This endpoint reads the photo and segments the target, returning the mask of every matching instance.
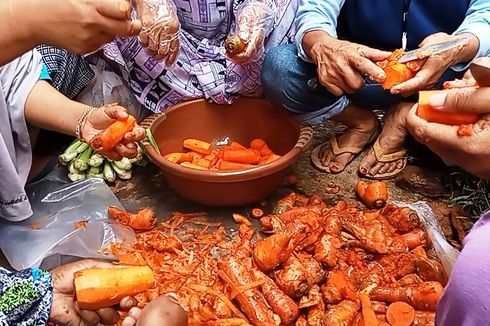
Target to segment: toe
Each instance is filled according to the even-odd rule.
[[[369,171],[369,175],[373,177],[377,175],[381,169],[385,164],[386,163],[376,163]]]
[[[368,153],[367,155],[362,161],[359,168],[359,172],[362,174],[367,175],[370,171],[372,167],[376,164],[376,159],[374,153],[375,152],[371,149]]]

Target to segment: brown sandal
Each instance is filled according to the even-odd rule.
[[[372,176],[368,174],[364,174],[359,171],[359,172],[363,177],[371,179],[380,180],[390,179],[395,177],[403,171],[407,164],[408,160],[407,150],[403,149],[393,153],[387,154],[383,153],[383,151],[379,142],[378,138],[373,145],[373,151],[377,162],[385,163],[389,163],[394,162],[401,159],[403,160],[403,164],[401,168],[398,168],[392,172],[385,173]]]
[[[319,170],[323,172],[330,173],[339,173],[343,172],[348,165],[366,148],[371,145],[373,141],[377,138],[380,132],[379,125],[375,131],[372,135],[369,140],[363,147],[349,146],[344,147],[340,148],[338,144],[337,135],[332,135],[329,141],[329,144],[324,143],[317,146],[313,150],[310,156],[313,165]],[[353,155],[353,157],[346,165],[342,171],[336,172],[332,172],[328,166],[324,166],[319,156],[324,146],[329,146],[329,148],[324,149],[326,150],[330,149],[335,156],[336,157],[342,154],[348,153]]]

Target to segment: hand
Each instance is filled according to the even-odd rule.
[[[142,30],[139,37],[142,45],[148,48],[148,51],[158,60],[164,59],[167,66],[171,66],[175,61],[179,53],[180,45],[179,35],[180,29],[180,24],[174,4],[169,0],[136,0],[136,9],[138,16],[141,20],[143,25]]]
[[[382,51],[346,41],[336,39],[329,37],[327,41],[323,42],[317,42],[311,47],[310,54],[310,58],[316,63],[319,82],[332,94],[339,97],[345,93],[353,93],[364,86],[364,75],[369,75],[374,80],[381,83],[386,77],[384,71],[374,63],[386,59],[391,53]],[[307,38],[314,35],[316,31],[306,33],[302,42],[308,42]]]
[[[91,111],[82,122],[81,129],[81,137],[86,143],[90,144],[94,136],[101,132],[111,125],[114,122],[118,120],[125,120],[128,116],[126,109],[116,104],[109,104]],[[122,141],[111,150],[108,152],[99,153],[113,160],[119,160],[123,157],[135,158],[138,153],[137,144],[135,143],[145,138],[145,129],[137,125],[136,125],[131,132],[127,133]]]
[[[82,260],[77,262],[60,266],[51,271],[54,289],[52,306],[50,314],[50,318],[56,325],[65,326],[88,326],[101,324],[108,325],[115,325],[119,320],[119,315],[116,309],[112,308],[104,308],[94,311],[80,310],[74,298],[74,273],[80,270],[91,268],[109,268],[113,266],[112,263],[92,260]],[[119,309],[123,310],[128,310],[137,304],[136,299],[127,297],[121,300]]]
[[[246,45],[243,51],[230,57],[231,59],[239,64],[243,64],[250,61],[261,57],[264,52],[264,41],[266,36],[272,29],[274,22],[274,14],[271,9],[267,7],[264,3],[256,2],[249,2],[237,11],[237,22],[236,24],[237,34]]]
[[[136,307],[131,309],[128,316],[123,321],[122,326],[152,326],[156,325],[163,326],[188,326],[188,317],[186,312],[179,304],[175,297],[169,294],[170,295],[161,296],[152,301],[142,310]]]
[[[427,58],[420,69],[414,77],[409,80],[394,86],[391,90],[391,94],[400,94],[403,96],[409,96],[419,90],[431,88],[434,86],[445,71],[452,66],[458,63],[469,61],[475,56],[479,47],[478,37],[474,36],[466,45],[448,50],[442,53],[433,55]],[[422,47],[448,41],[461,37],[461,35],[449,35],[445,33],[437,33],[429,36],[418,46]]]
[[[30,33],[35,40],[36,44],[43,43],[66,49],[75,54],[80,54],[95,51],[102,45],[113,40],[117,36],[133,36],[138,34],[141,28],[141,22],[137,20],[132,21],[128,18],[131,10],[130,0],[78,0],[64,1],[50,0],[46,1],[32,0],[22,1],[16,1],[12,8],[14,17],[26,17],[26,21],[32,22]],[[40,12],[45,13],[40,16]]]

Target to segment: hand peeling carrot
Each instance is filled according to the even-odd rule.
[[[133,116],[129,115],[127,119],[123,121],[119,120],[113,123],[106,129],[95,136],[91,141],[91,146],[97,151],[108,151],[115,147],[124,137],[126,133],[130,132],[136,124],[136,120]]]
[[[85,309],[94,310],[109,307],[119,303],[122,298],[129,296],[133,296],[143,292],[154,286],[155,282],[152,270],[147,266],[131,266],[133,267],[115,268],[97,268],[84,270],[76,272],[74,276],[75,289],[77,302],[80,309]]]
[[[412,61],[405,63],[401,63],[397,61],[404,53],[403,49],[397,49],[386,59],[377,63],[377,65],[383,69],[386,75],[385,80],[381,84],[384,89],[388,90],[397,85],[414,77],[417,71],[420,69],[421,65],[419,61]]]

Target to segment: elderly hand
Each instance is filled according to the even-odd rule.
[[[454,48],[438,54],[433,55],[427,58],[420,69],[414,77],[409,80],[394,86],[391,90],[391,94],[400,94],[403,96],[410,96],[415,92],[424,89],[430,88],[435,85],[444,72],[453,65],[467,61],[470,61],[477,53],[479,46],[479,39],[474,35],[465,46]],[[460,35],[449,35],[445,33],[437,33],[426,37],[419,47],[422,47],[452,40],[462,36]]]
[[[11,9],[11,14],[15,17],[33,16],[29,19],[34,22],[31,33],[33,38],[39,43],[44,43],[66,49],[76,54],[86,53],[97,50],[102,45],[113,40],[117,36],[134,36],[140,32],[141,24],[139,20],[130,20],[131,4],[129,0],[77,0],[65,1],[49,0],[45,1],[23,0],[15,2]]]
[[[264,52],[264,41],[266,36],[272,29],[274,22],[274,13],[271,8],[267,7],[264,3],[252,1],[247,3],[237,11],[237,17],[236,30],[237,34],[246,45],[244,49],[237,54],[230,56],[231,59],[240,64],[242,64],[261,57]]]
[[[81,261],[69,264],[63,265],[51,271],[54,289],[52,306],[50,314],[50,318],[56,325],[65,326],[95,326],[100,324],[109,325],[115,325],[119,320],[119,315],[116,309],[112,308],[103,308],[95,311],[81,310],[78,307],[74,297],[74,273],[80,270],[91,268],[109,268],[113,266],[112,263],[92,260],[81,260]],[[127,297],[121,300],[119,308],[122,310],[128,310],[138,304],[134,298]]]
[[[164,60],[167,66],[171,66],[175,61],[179,53],[180,47],[179,32],[180,34],[180,25],[175,6],[171,0],[135,0],[136,11],[143,24],[142,30],[139,36],[142,45],[147,48],[150,53],[158,60]]]
[[[334,95],[340,96],[346,93],[353,93],[358,89],[364,87],[364,75],[368,75],[376,81],[381,83],[386,77],[384,71],[374,63],[386,59],[390,54],[390,52],[381,51],[358,44],[333,38],[329,36],[318,42],[318,33],[326,34],[320,31],[313,31],[305,34],[303,38],[303,44],[314,42],[309,53],[310,58],[316,63],[318,79],[321,84],[325,86],[328,91]]]
[[[122,326],[152,326],[156,325],[163,326],[188,326],[188,316],[184,309],[179,304],[175,297],[169,294],[170,295],[161,296],[153,300],[142,310],[135,307],[131,309],[128,316],[123,321]]]
[[[80,136],[86,143],[90,144],[95,135],[104,130],[117,120],[125,120],[128,116],[126,109],[116,104],[109,104],[91,111],[82,122]],[[137,144],[135,143],[145,138],[145,129],[137,125],[136,125],[131,132],[127,133],[122,141],[111,150],[108,152],[99,153],[113,160],[119,160],[123,157],[135,158],[138,153]]]
[[[457,135],[458,126],[449,126],[428,122],[416,116],[416,105],[406,117],[406,126],[418,141],[427,145],[430,149],[443,158],[446,162],[458,165],[474,175],[485,178],[490,178],[490,149],[488,145],[490,141],[490,87],[475,88],[471,87],[453,89],[444,94],[432,96],[429,104],[436,109],[447,111],[464,111],[482,114],[481,119],[472,126],[473,132],[471,136],[461,137]],[[461,87],[465,84],[470,87],[476,83],[471,73],[467,73],[463,80],[455,82],[452,86]],[[474,61],[482,65],[490,67],[490,58],[481,58]],[[482,83],[482,79],[488,76],[475,76],[477,82]]]

